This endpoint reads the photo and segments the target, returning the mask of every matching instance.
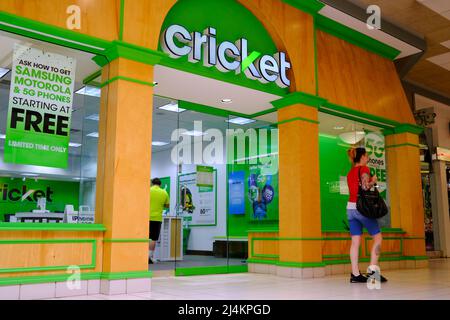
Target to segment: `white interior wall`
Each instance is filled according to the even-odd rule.
[[[191,227],[191,231],[188,244],[188,250],[211,251],[213,250],[214,237],[219,236],[226,236],[226,208],[227,202],[226,197],[227,193],[226,186],[227,181],[225,164],[214,166],[217,171],[217,226],[195,227]],[[171,161],[171,150],[152,153],[151,175],[152,179],[156,177],[160,178],[170,176],[171,182],[170,202],[171,214],[175,215],[177,192],[177,165]],[[196,164],[183,165],[182,169],[182,173],[190,173],[196,171]]]

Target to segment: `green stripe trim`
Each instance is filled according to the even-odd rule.
[[[315,22],[316,22],[316,27],[321,30],[345,41],[381,56],[390,60],[394,60],[401,52],[399,50],[368,36],[350,28],[327,17],[321,15],[317,15]]]
[[[315,15],[326,5],[316,0],[281,0],[285,3],[300,10],[312,15]]]
[[[280,109],[297,104],[301,104],[313,107],[318,108],[328,100],[317,96],[302,92],[293,92],[282,98],[278,100],[271,102],[275,109]]]
[[[94,57],[93,59],[98,65],[102,67],[108,63],[112,62],[118,58],[122,58],[146,64],[150,65],[154,65],[159,63],[163,58],[167,57],[167,54],[159,51],[153,50],[118,40],[115,40],[110,43],[108,47],[103,54],[106,58],[100,57]]]
[[[427,256],[402,256],[403,260],[429,260],[429,257]]]
[[[131,272],[119,272],[105,273],[101,273],[100,279],[105,280],[119,280],[126,279],[147,278],[152,278],[153,274],[152,271],[135,271]]]
[[[253,254],[252,257],[259,258],[264,258],[275,259],[279,259],[279,255],[273,254]]]
[[[64,282],[74,275],[69,273],[63,273],[65,274],[49,275],[36,276],[14,277],[10,277],[0,278],[0,286],[24,285],[29,284],[47,283],[58,282]],[[140,272],[122,272],[108,273],[90,272],[80,273],[80,280],[118,280],[127,279],[150,278],[154,277],[152,271],[142,271]]]
[[[110,47],[110,42],[102,39],[90,36],[77,32],[58,27],[36,21],[8,13],[4,12],[0,12],[0,29],[9,32],[23,36],[59,45],[100,55],[100,54],[104,54],[106,48]]]
[[[271,229],[250,229],[246,231],[249,233],[278,233],[279,231],[279,229],[278,228],[275,228]]]
[[[301,117],[297,117],[290,119],[281,121],[276,123],[276,125],[279,125],[288,123],[298,121],[308,122],[310,123],[317,124],[321,123],[319,121],[305,118]]]
[[[394,261],[413,260],[417,261],[418,260],[429,260],[428,256],[400,256],[398,257],[380,257],[379,260],[380,262],[387,261]],[[311,262],[313,264],[334,265],[345,264],[349,264],[351,263],[350,259],[343,259],[341,260],[325,260],[322,262],[317,263]],[[272,260],[255,259],[247,258],[247,263],[267,264],[270,265],[279,265],[279,262]],[[359,261],[362,262],[370,262],[370,258],[360,258]],[[309,266],[304,266],[305,269]],[[301,268],[301,266],[297,266]],[[301,265],[301,263],[298,264]]]
[[[385,136],[396,134],[406,133],[410,133],[415,135],[419,135],[420,134],[424,131],[423,127],[411,124],[400,124],[394,128],[385,130],[383,132]]]
[[[420,146],[415,144],[407,143],[402,143],[404,144],[389,145],[385,147],[386,149],[402,147],[407,147],[407,146],[416,148],[420,148]]]
[[[100,88],[102,88],[118,80],[121,80],[139,84],[152,87],[156,86],[153,83],[140,80],[128,77],[122,76],[116,76],[106,81],[100,85]]]
[[[147,243],[151,241],[148,239],[136,239],[118,238],[112,238],[108,239],[103,239],[103,242],[108,243]]]
[[[246,236],[228,236],[230,237],[226,236],[217,236],[213,237],[214,239],[223,240],[248,240],[248,237]]]
[[[322,258],[325,259],[343,258],[347,258],[351,255],[347,254],[336,254],[332,255],[323,255]]]
[[[102,71],[101,69],[97,71],[96,71],[88,76],[83,80],[83,84],[88,85],[92,83],[94,79],[99,78],[97,77],[101,76]]]
[[[100,224],[78,224],[56,223],[55,224],[49,223],[14,223],[0,222],[0,231],[62,231],[106,231],[105,225]]]
[[[324,267],[327,265],[323,262],[288,262],[278,261],[276,265],[278,266],[287,267],[306,268],[311,268]]]
[[[223,266],[211,266],[197,267],[175,268],[175,276],[193,276],[200,275],[219,274],[242,273],[248,272],[248,265],[225,265]]]
[[[60,274],[56,275],[31,276],[21,277],[14,277],[0,278],[0,287],[3,286],[23,285],[30,284],[46,283],[59,282],[65,282],[70,278],[68,277],[73,277],[73,274]],[[96,280],[100,279],[101,273],[91,272],[85,273],[80,273],[80,280]]]
[[[86,265],[76,265],[81,269],[95,269],[96,265],[97,243],[95,239],[60,239],[38,240],[25,239],[23,240],[0,240],[0,245],[4,244],[8,245],[13,244],[63,244],[84,243],[88,243],[92,245],[91,263]],[[30,272],[37,271],[46,271],[67,270],[71,265],[66,265],[64,266],[49,266],[35,267],[13,268],[4,268],[0,269],[0,273]]]
[[[282,267],[286,267],[305,268],[309,268],[324,267],[326,266],[326,262],[292,262],[268,260],[256,259],[249,258],[251,259],[247,259],[247,263],[267,264],[274,265]]]
[[[119,24],[120,24],[119,36],[119,40],[123,41],[124,25],[124,18],[125,4],[125,0],[121,0],[120,7],[120,20]]]
[[[277,112],[277,109],[273,108],[272,108],[270,109],[269,109],[259,112],[249,115],[250,118],[254,118],[268,114],[272,113]]]
[[[327,101],[320,108],[319,106],[319,111],[333,115],[351,120],[383,128],[391,129],[401,124],[397,122],[386,118],[377,116],[362,112],[346,107],[332,103]]]

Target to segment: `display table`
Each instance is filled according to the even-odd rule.
[[[21,212],[20,213],[16,213],[15,216],[18,222],[44,223],[62,223],[64,219],[65,214],[63,213],[54,213],[50,212],[46,213]]]
[[[160,237],[156,245],[155,252],[155,256],[158,260],[163,261],[168,261],[183,260],[183,222],[182,217],[168,216],[164,216],[162,222]]]

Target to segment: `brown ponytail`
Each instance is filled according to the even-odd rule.
[[[356,149],[354,148],[350,148],[349,150],[348,148],[347,154],[352,165],[353,167],[354,165],[354,160],[356,156]]]
[[[366,152],[365,148],[359,147],[357,148],[352,148],[347,151],[348,156],[353,166],[358,163],[360,162],[362,156],[366,154]]]

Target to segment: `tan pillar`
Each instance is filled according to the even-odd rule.
[[[309,273],[318,272],[324,276],[322,258],[320,191],[319,164],[319,137],[318,106],[323,99],[305,94],[296,93],[274,105],[278,110],[279,148],[279,245],[279,266],[303,268],[315,268]]]
[[[424,213],[420,173],[419,140],[417,129],[415,126],[406,125],[401,128],[396,128],[393,133],[386,135],[386,152],[388,175],[388,186],[390,194],[391,214],[391,226],[394,228],[402,228],[406,233],[406,239],[404,243],[403,255],[413,260],[423,260],[426,255],[425,249],[424,230]]]
[[[153,66],[122,58],[118,58],[103,68],[103,82],[107,84],[102,88],[102,95],[100,115],[97,190],[96,208],[98,217],[106,228],[103,261],[103,273],[113,275],[119,273],[125,278],[124,273],[148,273],[148,235],[151,149],[152,132]]]

